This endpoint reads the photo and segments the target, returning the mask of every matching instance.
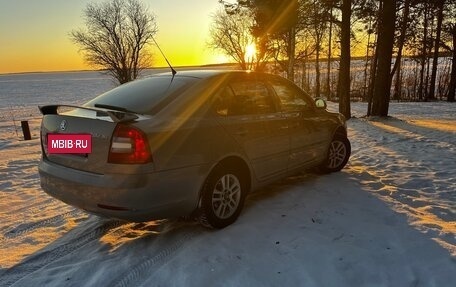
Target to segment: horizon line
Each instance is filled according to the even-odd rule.
[[[62,73],[83,72],[103,72],[107,70],[105,69],[77,69],[73,70],[61,70],[39,71],[32,71],[14,72],[10,72],[0,73],[0,76],[11,75],[31,74],[52,73]],[[191,65],[187,65],[173,66],[173,68],[182,68],[201,67],[222,66],[226,66],[239,65],[236,63],[231,63],[227,62],[229,63],[217,63],[211,64]],[[169,69],[169,66],[165,65],[166,66],[144,68],[143,70],[162,69]]]

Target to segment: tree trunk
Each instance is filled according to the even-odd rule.
[[[452,65],[450,79],[449,89],[447,101],[450,102],[454,102],[455,100],[456,86],[456,24],[453,24],[451,31],[452,33],[453,46]]]
[[[374,42],[375,46],[371,63],[370,76],[368,88],[368,92],[367,96],[368,98],[367,117],[371,116],[372,112],[372,104],[374,93],[374,89],[376,77],[378,60],[378,45],[379,25],[377,24]],[[381,12],[383,9],[383,1],[379,1],[378,16],[378,20],[380,17]]]
[[[288,58],[287,77],[288,79],[294,82],[294,71],[295,57],[296,41],[295,36],[296,38],[296,31],[295,26],[291,27],[288,33],[289,33],[288,45],[287,49],[288,54]]]
[[[340,68],[339,73],[338,88],[337,92],[339,99],[339,112],[342,113],[348,120],[351,116],[350,99],[350,56],[351,58],[350,49],[350,35],[351,30],[350,26],[351,18],[351,0],[343,0],[342,5],[342,12],[341,35],[341,47]]]
[[[408,18],[409,18],[410,4],[410,0],[406,0],[404,4],[404,9],[401,26],[401,33],[398,42],[398,50],[397,55],[394,66],[393,65],[392,78],[396,73],[396,78],[393,96],[394,100],[400,100],[401,96],[401,75],[402,53],[405,42],[407,28],[409,23]]]
[[[428,98],[430,99],[428,100],[435,100],[435,94],[436,78],[438,65],[439,51],[441,36],[442,25],[443,19],[443,12],[445,1],[443,0],[439,0],[437,4],[438,5],[437,26],[436,37],[434,45],[434,49],[433,62],[431,78],[429,94]]]
[[[423,34],[422,52],[420,60],[421,69],[420,70],[420,80],[418,90],[418,96],[420,101],[424,100],[425,94],[425,89],[427,89],[428,88],[424,86],[425,79],[424,78],[425,71],[425,67],[427,55],[427,46],[428,24],[428,4],[424,3],[425,6],[424,11],[424,32],[423,30],[424,36]]]
[[[329,100],[331,100],[331,81],[330,77],[331,71],[331,67],[332,47],[332,21],[333,13],[333,9],[331,6],[330,13],[329,33],[328,46],[328,52],[327,71],[327,75],[326,84],[327,88],[326,93],[328,101]]]
[[[455,102],[456,86],[456,48],[453,52],[452,65],[450,80],[449,89],[447,100],[449,102]],[[455,45],[456,43],[456,41],[454,40],[453,41]]]
[[[368,78],[369,59],[370,42],[371,34],[371,21],[369,21],[369,28],[367,41],[366,50],[366,56],[365,60],[364,73],[363,96],[363,100],[367,100]]]
[[[377,70],[378,56],[378,45],[375,45],[374,55],[373,55],[371,63],[370,75],[370,79],[368,89],[368,105],[367,116],[370,116],[372,113],[372,104],[374,93],[374,89],[376,77]],[[377,31],[377,36],[374,42],[377,43],[378,41],[378,33]]]
[[[316,79],[316,83],[315,94],[316,98],[319,98],[320,96],[320,59],[319,61],[320,55],[320,45],[321,44],[317,43],[316,48],[316,54],[315,65]],[[318,39],[319,42],[320,39]],[[317,37],[319,38],[321,37]]]
[[[303,58],[302,61],[302,71],[301,84],[301,88],[306,91],[308,91],[308,88],[306,84],[306,75],[307,69],[306,58]]]
[[[396,7],[396,0],[385,0],[384,2],[382,11],[380,15],[380,19],[379,34],[377,42],[378,48],[378,61],[375,85],[374,86],[374,93],[372,107],[372,116],[381,116],[385,117],[388,116],[389,103],[391,86],[391,66],[395,27]]]

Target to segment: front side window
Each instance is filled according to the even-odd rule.
[[[312,103],[311,99],[302,91],[298,88],[288,83],[282,81],[276,80],[271,80],[271,84],[280,101],[282,111],[301,111],[311,107]]]

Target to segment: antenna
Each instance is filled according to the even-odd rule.
[[[165,55],[156,41],[154,37],[152,37],[153,40],[155,44],[164,58],[171,70],[173,76],[173,78],[176,73],[177,73],[168,60]]]

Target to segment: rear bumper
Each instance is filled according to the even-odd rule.
[[[95,214],[131,221],[141,221],[182,216],[190,214],[197,206],[200,190],[206,175],[206,169],[202,166],[189,167],[162,172],[143,174],[98,174],[81,171],[55,164],[46,160],[42,160],[39,165],[39,171],[42,189],[50,195],[68,204]]]

